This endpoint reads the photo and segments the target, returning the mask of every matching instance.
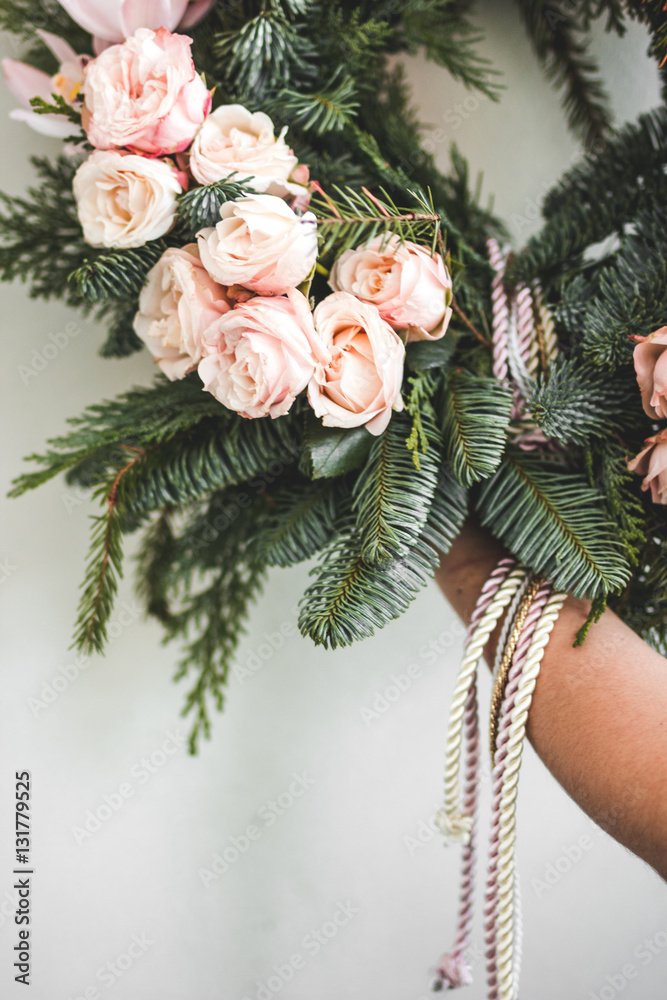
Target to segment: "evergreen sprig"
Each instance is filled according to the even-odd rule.
[[[458,369],[449,376],[444,397],[443,433],[448,459],[453,475],[458,482],[467,487],[491,475],[499,465],[506,441],[512,403],[512,391],[494,378],[478,376]]]

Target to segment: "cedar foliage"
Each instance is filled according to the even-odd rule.
[[[395,413],[383,435],[323,427],[300,398],[280,420],[241,420],[204,391],[196,373],[174,383],[163,378],[91,407],[15,481],[15,496],[59,474],[89,489],[100,500],[81,596],[75,641],[83,649],[102,649],[120,573],[124,534],[143,530],[136,578],[148,611],[184,649],[176,675],[189,685],[185,709],[193,721],[191,749],[210,731],[210,707],[219,708],[249,607],[270,569],[317,559],[299,614],[301,633],[330,648],[348,645],[398,617],[433,576],[439,551],[448,550],[471,508],[516,556],[563,587],[601,602],[608,599],[633,627],[667,650],[667,529],[624,463],[654,428],[639,406],[628,337],[667,323],[667,178],[667,116],[663,107],[613,132],[606,97],[585,36],[597,17],[622,35],[629,17],[648,23],[657,61],[667,53],[667,30],[660,0],[582,0],[576,10],[543,0],[517,0],[517,27],[522,20],[547,75],[562,94],[566,117],[589,151],[545,198],[543,229],[508,266],[507,287],[538,279],[555,317],[563,357],[535,380],[527,405],[531,418],[551,440],[543,452],[527,453],[512,445],[512,389],[491,378],[489,235],[506,236],[455,146],[446,175],[420,146],[422,134],[400,66],[388,67],[385,56],[421,51],[468,87],[497,99],[503,80],[477,50],[480,39],[470,0],[395,0],[391,1],[243,0],[216,4],[204,22],[193,29],[193,56],[219,104],[237,102],[268,114],[322,187],[310,206],[319,218],[320,256],[327,268],[339,253],[375,235],[396,232],[445,254],[454,276],[455,313],[444,341],[408,344],[402,413]],[[0,276],[29,281],[31,294],[93,310],[109,327],[102,355],[120,358],[142,347],[132,325],[145,276],[167,246],[181,246],[217,220],[221,204],[252,190],[252,177],[237,175],[182,195],[175,228],[165,237],[132,251],[94,250],[84,242],[71,189],[77,158],[34,159],[37,180],[24,197],[1,196]],[[29,44],[29,61],[50,73],[56,68],[34,27],[66,36],[78,52],[91,51],[91,41],[55,0],[0,0],[0,25]],[[325,278],[316,274],[313,289],[325,295]]]

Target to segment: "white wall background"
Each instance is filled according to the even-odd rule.
[[[332,655],[290,637],[251,678],[231,680],[225,714],[215,719],[214,738],[194,760],[181,749],[167,758],[160,749],[168,734],[186,733],[179,714],[185,690],[171,683],[177,650],[160,648],[160,628],[131,615],[108,650],[69,681],[62,679],[74,656],[68,649],[88,536],[88,507],[57,481],[18,501],[4,501],[0,558],[6,567],[1,586],[4,686],[0,706],[3,763],[0,775],[0,995],[9,999],[26,994],[12,979],[13,771],[32,770],[34,803],[33,1000],[158,1000],[317,1000],[420,1000],[428,995],[429,969],[452,938],[458,889],[458,850],[445,851],[426,826],[439,803],[447,707],[461,647],[461,629],[436,588],[431,587],[404,618],[361,646]],[[667,966],[667,894],[657,877],[600,831],[571,803],[529,750],[522,780],[518,847],[524,894],[526,937],[522,995],[546,1000],[651,999],[663,995]],[[483,4],[486,51],[504,73],[507,89],[499,108],[471,96],[433,67],[413,59],[408,68],[423,118],[434,125],[439,160],[446,165],[449,140],[456,139],[521,242],[543,190],[577,154],[553,97],[540,74],[511,4]],[[67,417],[152,375],[148,356],[108,362],[96,356],[103,332],[62,306],[28,300],[24,286],[2,287],[2,451],[6,481],[19,470],[22,456],[41,447],[46,436],[62,432]],[[656,75],[645,59],[646,37],[637,29],[623,43],[601,37],[597,44],[621,120],[657,102]],[[237,663],[267,651],[264,637],[295,621],[294,605],[306,582],[306,569],[272,573],[265,595],[253,612]],[[13,100],[0,93],[3,146],[0,186],[17,195],[27,184],[29,154],[57,152],[57,145],[6,119]],[[205,887],[199,874],[251,825],[259,837],[229,870]],[[95,834],[78,843],[75,831],[125,782],[132,793]],[[412,663],[419,675],[389,710],[369,720],[362,713]],[[333,919],[341,902],[356,912],[317,954],[309,934]],[[63,330],[70,340],[27,385],[19,373]],[[465,995],[474,1000],[485,996],[480,920],[475,925],[475,982]],[[259,988],[298,952],[304,964],[280,990]],[[141,957],[110,969],[135,935],[148,941]],[[583,836],[588,850],[555,882],[552,872],[569,867],[565,856]],[[302,775],[309,788],[289,806],[293,775]],[[283,794],[284,813],[269,824],[269,802]],[[441,644],[436,663],[422,647],[435,639]],[[48,706],[30,700],[50,697],[48,685],[62,689]],[[132,587],[128,579],[120,597],[132,607]],[[141,761],[154,755],[150,777]],[[488,783],[484,789],[482,817],[488,809]],[[541,888],[548,870],[555,884]],[[630,962],[636,975],[619,971]]]

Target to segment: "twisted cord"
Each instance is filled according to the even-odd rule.
[[[526,572],[524,568],[518,567],[511,571],[499,588],[479,620],[467,644],[459,672],[450,710],[445,765],[445,783],[444,806],[437,814],[436,822],[448,841],[458,840],[465,843],[469,836],[471,825],[470,817],[463,815],[461,811],[459,781],[460,757],[465,707],[470,686],[485,646],[501,615],[525,579]]]
[[[544,359],[545,363],[543,367],[547,369],[550,363],[554,361],[558,354],[558,342],[553,319],[551,312],[544,303],[542,290],[539,283],[536,279],[532,284],[533,296],[537,313],[542,330],[544,354]]]
[[[436,970],[437,978],[434,989],[450,989],[470,984],[472,980],[471,970],[465,956],[469,943],[473,917],[476,859],[476,823],[479,779],[479,763],[480,755],[476,673],[473,673],[464,709],[464,725],[466,745],[464,812],[471,820],[468,842],[464,845],[462,854],[460,898],[457,930],[452,950],[441,957]],[[469,642],[491,601],[515,564],[513,559],[505,558],[498,565],[484,584],[471,619],[467,642]]]
[[[514,857],[516,822],[516,801],[520,768],[528,714],[546,645],[567,595],[556,591],[549,598],[534,632],[528,651],[517,665],[522,667],[510,720],[501,796],[497,867],[497,926],[496,930],[499,1000],[516,1000],[518,984],[515,980],[514,959]]]
[[[499,718],[496,748],[493,764],[492,783],[492,808],[488,871],[484,912],[487,976],[489,988],[489,1000],[498,1000],[497,986],[496,923],[497,911],[497,872],[500,820],[500,804],[504,778],[510,717],[514,707],[518,686],[526,655],[538,622],[552,590],[551,583],[545,582],[537,592],[526,617],[521,635],[518,641],[508,678]]]
[[[500,381],[506,380],[508,376],[507,349],[507,334],[509,322],[509,302],[503,284],[506,256],[495,239],[491,238],[487,240],[487,249],[490,262],[496,273],[492,281],[491,291],[492,307],[493,374]]]
[[[538,332],[536,327],[533,294],[530,287],[522,284],[516,292],[517,328],[519,350],[530,378],[535,380],[540,364]]]

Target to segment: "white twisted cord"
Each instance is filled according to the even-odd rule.
[[[464,714],[469,689],[485,646],[500,617],[526,578],[526,569],[518,568],[511,572],[498,591],[469,639],[460,668],[450,708],[445,765],[445,784],[444,805],[438,812],[436,819],[437,825],[444,835],[446,843],[459,842],[466,843],[469,837],[472,819],[462,813],[459,777]]]
[[[533,297],[531,288],[522,284],[516,291],[517,329],[521,355],[523,359],[528,373],[531,379],[536,378],[540,365],[540,351],[535,320]]]
[[[495,239],[491,238],[487,241],[487,249],[490,262],[496,273],[492,281],[492,318],[493,340],[493,375],[501,381],[506,379],[508,374],[507,359],[507,329],[509,321],[509,302],[503,283],[506,258],[507,254],[503,252]]]
[[[516,825],[516,801],[520,768],[528,714],[543,655],[551,633],[567,595],[558,591],[550,596],[535,630],[518,686],[508,739],[501,798],[499,840],[497,868],[497,962],[500,1000],[517,1000],[518,979],[514,963],[515,941],[514,915],[515,865],[514,856]]]

